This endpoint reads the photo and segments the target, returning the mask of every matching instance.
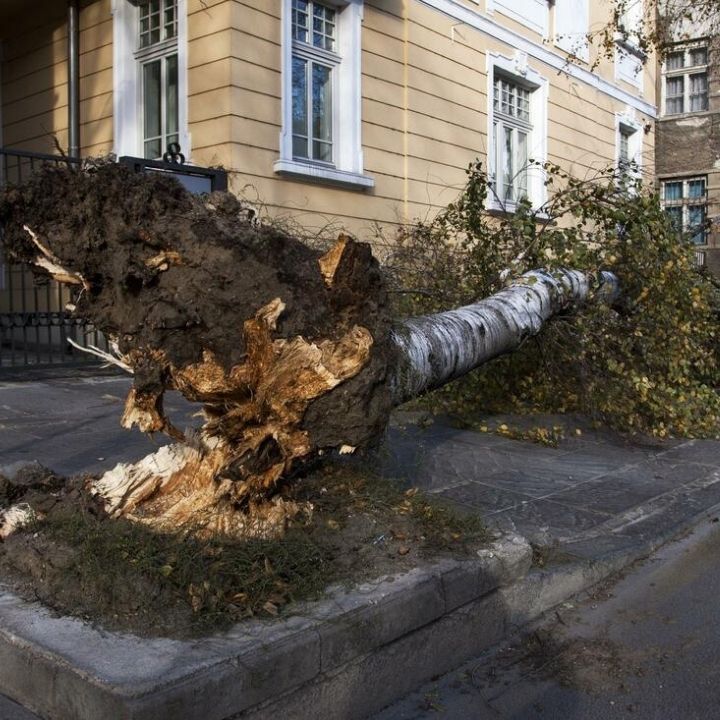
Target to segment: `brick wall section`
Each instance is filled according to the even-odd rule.
[[[720,214],[720,41],[716,40],[710,50],[708,61],[709,83],[709,108],[707,112],[675,117],[660,117],[657,123],[656,156],[657,179],[698,175],[707,176],[708,203],[708,216],[716,219]],[[706,262],[709,269],[720,276],[720,233],[715,222],[708,238],[708,247],[706,251]]]

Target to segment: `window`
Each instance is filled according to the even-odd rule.
[[[680,48],[668,54],[663,70],[664,80],[664,115],[670,115],[691,112],[701,112],[708,109],[708,51],[706,46],[695,46]]]
[[[706,177],[694,177],[692,178],[662,181],[661,200],[664,209],[679,233],[687,234],[693,243],[700,245],[705,245],[707,241],[705,224],[707,215]]]
[[[121,155],[140,156],[149,159],[161,158],[171,142],[180,144],[186,157],[190,155],[189,136],[187,131],[186,0],[115,0],[113,7],[113,50],[115,153]]]
[[[529,66],[527,56],[519,50],[512,59],[496,53],[488,52],[488,94],[492,99],[488,108],[488,167],[492,190],[487,202],[490,209],[512,212],[519,201],[525,198],[538,210],[546,200],[545,176],[541,166],[547,156],[547,80]]]
[[[502,204],[515,203],[528,195],[528,139],[532,129],[530,121],[530,90],[512,81],[501,76],[494,79],[493,102],[494,119],[492,144],[494,159],[494,190]]]
[[[585,62],[589,62],[589,44],[587,35],[589,31],[589,0],[555,0],[554,21],[555,45]]]
[[[161,158],[170,143],[179,143],[177,21],[177,11],[176,0],[151,0],[139,6],[138,49],[134,56],[140,67],[142,110],[142,141],[143,157],[150,159]]]
[[[361,31],[363,0],[283,0],[283,120],[280,141],[280,159],[273,165],[276,172],[305,179],[350,186],[373,187],[373,179],[364,175],[361,140]]]
[[[616,116],[616,157],[617,173],[620,184],[630,184],[640,176],[642,137],[641,125],[630,111],[626,110],[623,114]]]
[[[336,10],[313,0],[292,0],[292,34],[293,42],[292,65],[292,80],[293,158],[333,163],[333,75],[341,61],[335,51],[336,41]]]
[[[643,0],[627,0],[622,13],[618,21],[618,30],[615,34],[615,77],[632,85],[641,90],[643,86],[643,68],[646,57],[645,52],[640,48],[638,30],[642,34],[645,23],[645,9]]]
[[[632,158],[630,152],[630,144],[633,131],[621,125],[619,132],[619,141],[618,164],[621,173],[626,174],[630,169],[632,162]]]

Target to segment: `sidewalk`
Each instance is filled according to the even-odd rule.
[[[0,591],[0,689],[39,709],[81,702],[78,718],[119,711],[132,718],[210,718],[209,707],[213,718],[361,718],[498,641],[512,629],[650,552],[720,507],[720,443],[711,441],[630,442],[610,432],[594,430],[581,420],[570,425],[583,431],[550,448],[486,433],[458,430],[440,421],[418,423],[418,414],[399,412],[395,417],[375,462],[380,471],[446,499],[464,512],[479,513],[505,537],[474,561],[441,563],[337,594],[290,619],[270,625],[258,623],[200,642],[141,641],[100,631],[78,622],[55,617]],[[124,378],[75,379],[0,384],[0,465],[33,459],[63,474],[110,469],[119,461],[133,461],[158,447],[142,434],[122,430],[118,423],[129,382]],[[191,425],[193,408],[178,397],[167,402],[177,426]],[[36,697],[37,693],[53,694],[60,671],[76,689],[74,698]],[[33,687],[24,678],[31,667],[39,677]],[[507,417],[508,426],[524,422]]]
[[[672,525],[720,502],[720,442],[709,440],[682,440],[628,439],[606,429],[594,430],[587,420],[556,416],[492,418],[489,425],[506,423],[511,427],[532,428],[534,424],[567,426],[569,437],[560,441],[557,448],[508,439],[500,435],[455,429],[439,420],[423,428],[398,413],[379,458],[383,473],[401,477],[409,484],[448,500],[463,511],[480,513],[488,524],[501,531],[518,532],[535,545],[562,544],[565,550],[594,555],[651,536],[663,527]],[[653,521],[660,513],[666,515],[656,528]]]

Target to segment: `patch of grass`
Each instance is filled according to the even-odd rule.
[[[288,496],[313,503],[312,517],[292,524],[282,538],[235,540],[219,537],[201,540],[184,534],[159,534],[141,524],[121,519],[98,518],[75,500],[59,503],[43,521],[0,546],[0,572],[19,581],[20,590],[64,612],[99,621],[104,625],[150,635],[191,635],[219,629],[245,618],[275,616],[288,611],[295,602],[320,598],[329,585],[354,583],[407,570],[424,558],[440,554],[468,555],[490,539],[479,517],[460,515],[420,493],[342,463],[329,464],[295,483]]]
[[[145,581],[151,589],[150,601],[161,598],[186,603],[192,611],[192,626],[198,630],[223,626],[233,621],[258,614],[275,615],[282,606],[293,601],[318,597],[328,583],[334,579],[331,559],[327,551],[300,529],[292,529],[281,539],[234,542],[220,538],[205,540],[179,535],[159,534],[137,523],[121,520],[103,521],[89,514],[76,511],[52,515],[42,529],[48,539],[73,549],[75,557],[73,572],[89,601],[100,614],[116,612],[123,585],[139,586]]]

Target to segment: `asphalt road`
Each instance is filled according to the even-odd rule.
[[[595,589],[592,594],[574,603],[566,603],[522,637],[513,637],[498,649],[477,658],[375,716],[372,720],[599,720],[625,718],[636,720],[712,720],[720,718],[720,522],[706,523],[685,539],[667,546],[643,564],[627,571],[622,579]]]

